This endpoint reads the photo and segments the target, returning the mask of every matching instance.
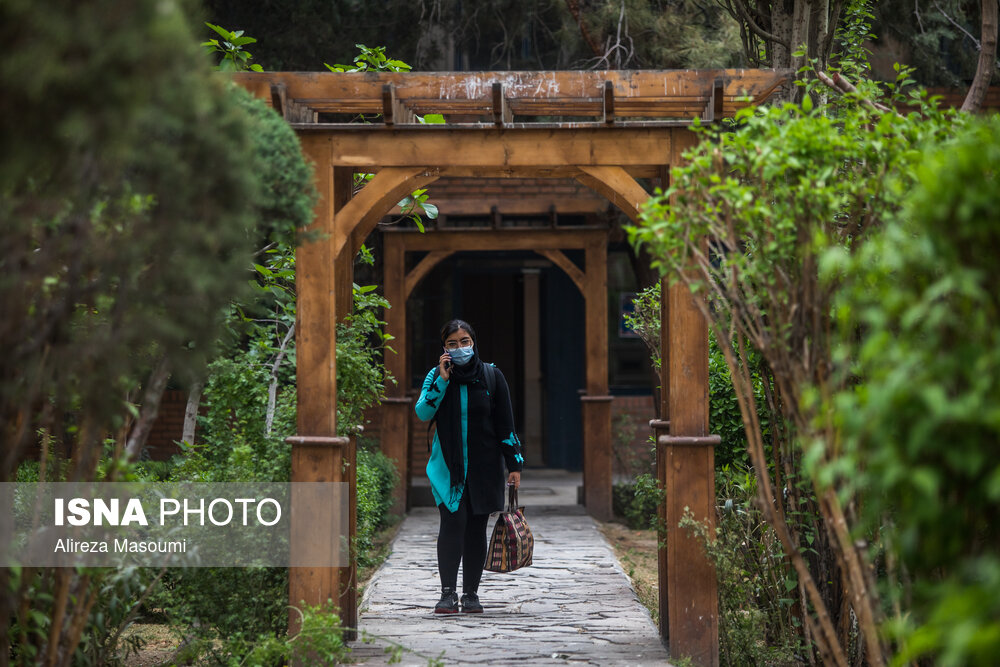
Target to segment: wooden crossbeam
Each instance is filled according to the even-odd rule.
[[[316,113],[371,114],[382,113],[396,125],[410,122],[410,114],[436,113],[485,120],[496,126],[510,127],[514,116],[590,117],[598,123],[617,124],[630,118],[690,118],[709,115],[708,104],[716,118],[731,114],[747,104],[762,102],[791,78],[790,70],[733,70],[606,71],[602,72],[565,71],[436,73],[301,73],[279,72],[233,74],[234,80],[256,94],[267,99],[293,122],[315,122]]]
[[[331,164],[360,169],[377,166],[412,166],[489,167],[495,174],[510,170],[608,165],[609,166],[660,165],[669,153],[673,128],[620,128],[592,127],[567,130],[548,129],[540,136],[537,129],[505,128],[501,131],[492,126],[475,130],[443,125],[432,126],[420,125],[408,130],[385,128],[379,125],[357,125],[358,129],[381,127],[381,131],[326,128],[319,126],[295,126],[306,133],[317,129],[330,139],[336,148]]]

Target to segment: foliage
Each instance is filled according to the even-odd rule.
[[[902,647],[897,660],[900,665],[930,654],[939,665],[991,664],[1000,651],[1000,559],[996,547],[1000,501],[1000,468],[987,443],[995,443],[1000,435],[1000,310],[996,286],[996,248],[1000,246],[1000,120],[994,117],[969,124],[950,140],[917,155],[916,181],[897,220],[883,229],[854,256],[832,250],[824,265],[827,278],[848,283],[836,302],[841,329],[837,360],[848,375],[864,379],[833,396],[828,404],[843,434],[842,455],[819,472],[843,480],[852,493],[863,493],[872,500],[861,505],[869,532],[882,529],[887,545],[887,593],[902,614],[889,626]]]
[[[360,286],[354,285],[354,310],[344,323],[337,323],[337,427],[339,435],[347,435],[363,422],[363,412],[384,395],[384,382],[395,381],[387,372],[382,361],[383,350],[387,349],[391,336],[382,332],[384,323],[377,314],[377,309],[390,307],[387,300],[375,293],[375,286]]]
[[[619,483],[614,485],[612,491],[613,509],[615,514],[624,517],[627,527],[635,529],[656,528],[658,514],[657,509],[663,498],[663,492],[659,489],[657,480],[654,476],[647,473],[642,473],[637,476],[633,482]]]
[[[924,85],[947,86],[964,89],[976,71],[980,39],[978,7],[980,3],[971,3],[959,0],[881,0],[873,4],[874,30],[879,42],[901,54],[900,58],[915,70],[915,77]]]
[[[709,379],[710,423],[711,431],[721,437],[721,444],[715,448],[715,461],[717,469],[730,464],[747,465],[746,444],[742,419],[728,366],[714,334],[709,332]],[[634,313],[625,315],[628,325],[637,332],[649,351],[654,368],[659,369],[661,364],[660,337],[661,288],[658,282],[638,293],[633,301]],[[766,408],[764,385],[766,375],[759,355],[750,351],[747,356],[752,368],[754,394],[760,407],[759,416],[763,439],[770,437],[770,422],[773,417]]]
[[[244,35],[243,29],[231,32],[221,27],[207,22],[206,25],[221,36],[223,40],[221,44],[218,39],[209,39],[201,44],[210,53],[220,53],[224,55],[217,66],[220,71],[241,71],[248,70],[258,72],[263,72],[262,65],[249,63],[253,55],[244,49],[245,45],[255,43],[257,39]]]
[[[818,281],[818,259],[832,246],[850,254],[862,247],[871,230],[899,209],[904,192],[911,186],[921,144],[941,138],[954,122],[926,106],[923,115],[878,114],[866,98],[880,94],[872,85],[857,95],[836,100],[830,106],[814,107],[807,96],[801,104],[742,111],[730,131],[716,133],[689,153],[689,165],[672,170],[672,189],[653,198],[644,213],[642,226],[631,231],[633,239],[649,245],[662,269],[704,297],[697,302],[719,341],[736,388],[761,507],[796,572],[803,597],[813,611],[804,618],[822,659],[843,662],[853,649],[854,631],[838,633],[838,619],[848,602],[857,618],[870,660],[884,655],[876,627],[881,611],[866,572],[866,549],[846,532],[853,525],[852,496],[836,495],[845,485],[812,475],[804,463],[801,442],[819,443],[812,453],[816,462],[837,460],[839,446],[835,428],[824,419],[817,400],[838,390],[848,378],[833,375],[830,315],[837,280]],[[769,408],[782,414],[770,454],[764,445],[748,349],[757,349],[773,378],[773,390],[764,382]],[[894,92],[899,96],[907,74],[903,71]],[[841,590],[837,573],[842,566],[846,587]],[[818,541],[816,545],[804,545],[806,535]]]
[[[705,546],[707,555],[715,567],[718,580],[720,605],[719,638],[721,664],[730,666],[792,664],[802,662],[801,620],[795,612],[797,582],[786,566],[781,544],[754,504],[756,481],[752,471],[724,466],[716,475],[718,505],[714,533],[687,512],[679,525],[690,532]]]
[[[411,66],[400,60],[388,58],[385,53],[385,47],[368,47],[363,44],[354,44],[360,52],[353,60],[353,65],[345,65],[341,64],[331,65],[324,63],[329,70],[335,72],[395,71],[411,71]]]
[[[374,538],[378,532],[391,524],[392,518],[389,513],[393,500],[393,491],[400,480],[400,475],[392,461],[381,452],[360,448],[357,452],[357,475],[356,496],[357,518],[356,541],[355,546],[359,567],[367,567],[373,565],[380,556],[372,552]]]
[[[246,119],[198,49],[186,18],[187,2],[138,2],[123,10],[120,3],[83,0],[73,3],[6,1],[0,9],[0,34],[7,49],[0,72],[4,94],[0,100],[0,219],[4,219],[0,290],[4,321],[0,335],[5,351],[0,367],[0,419],[5,447],[0,480],[8,480],[38,432],[46,446],[72,461],[68,476],[86,480],[108,472],[119,475],[122,446],[134,412],[135,390],[161,358],[181,381],[196,375],[213,352],[223,304],[241,289],[253,225],[254,179],[248,152]],[[51,652],[99,663],[134,595],[146,581],[132,571],[44,570],[22,578],[7,569],[0,571],[0,617],[13,620],[17,638],[8,642],[9,622],[0,623],[0,648],[31,664]],[[114,443],[110,465],[98,468],[110,439]],[[53,611],[66,608],[51,625]]]
[[[81,593],[89,591],[94,600],[83,600],[86,605],[85,617],[77,643],[72,649],[72,664],[98,666],[117,665],[119,652],[135,652],[140,646],[137,637],[122,638],[121,633],[134,619],[144,592],[158,580],[156,571],[128,567],[124,568],[80,568],[75,572],[52,569],[35,570],[12,568],[11,586],[26,589],[33,602],[29,617],[15,619],[9,629],[10,635],[19,639],[9,647],[12,664],[34,665],[45,662],[45,654],[40,648],[53,630],[52,614],[56,600],[52,593],[60,581],[70,581],[75,573],[78,578],[75,585]]]
[[[209,378],[202,396],[203,415],[199,416],[199,442],[183,445],[183,453],[175,458],[171,481],[229,482],[286,481],[290,479],[290,449],[283,439],[295,433],[295,394],[293,388],[285,389],[279,394],[273,431],[269,435],[264,428],[268,386],[270,381],[270,360],[253,348],[248,351],[235,353],[231,358],[220,357],[209,366]]]

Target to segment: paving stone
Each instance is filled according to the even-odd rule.
[[[415,507],[404,521],[392,546],[390,556],[368,584],[360,605],[359,624],[362,633],[377,637],[372,644],[353,643],[354,659],[366,665],[387,665],[390,656],[382,651],[391,641],[413,650],[403,654],[401,665],[426,665],[429,658],[441,658],[446,665],[668,665],[668,656],[649,614],[639,602],[625,574],[594,522],[576,505],[529,506],[525,514],[535,536],[534,564],[511,574],[485,573],[479,592],[486,611],[480,615],[437,615],[432,612],[440,591],[436,560],[437,509]],[[564,489],[553,493],[521,493],[521,501],[545,502],[545,496],[570,497]]]

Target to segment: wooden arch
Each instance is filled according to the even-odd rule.
[[[409,73],[239,73],[234,80],[270,104],[291,123],[314,166],[319,198],[315,211],[315,240],[297,250],[297,324],[298,436],[292,440],[292,481],[354,481],[354,440],[337,437],[335,322],[351,308],[352,256],[382,213],[411,190],[442,176],[572,178],[601,193],[635,220],[646,194],[636,179],[663,176],[695,139],[687,129],[695,117],[708,124],[766,98],[790,80],[791,72],[768,70]],[[707,330],[691,294],[682,288],[664,286],[662,322],[662,414],[670,420],[657,423],[659,476],[667,494],[661,513],[672,527],[687,506],[699,520],[714,521],[714,483],[708,421]],[[587,298],[586,393],[582,399],[587,510],[600,517],[610,513],[610,402],[607,371],[606,239],[577,239],[588,254],[584,271],[555,254],[575,232],[549,229],[560,237],[553,244],[532,246],[568,272]],[[718,665],[717,597],[714,573],[700,545],[677,529],[669,529],[660,551],[660,630],[673,655],[689,655],[699,664]],[[345,625],[357,626],[354,559],[347,568],[290,568],[290,603],[318,604],[336,597]],[[386,399],[383,428],[407,434],[410,399],[395,392]],[[292,531],[330,531],[292,508]],[[407,280],[386,281],[387,296],[392,303],[405,303]],[[606,480],[587,479],[587,467],[600,467],[594,457],[607,457]],[[377,174],[352,201],[354,174],[360,172]],[[433,113],[445,116],[444,125],[421,124],[416,116]],[[401,245],[386,249],[386,261],[402,266]],[[374,123],[344,122],[359,114],[380,120]],[[446,257],[442,253],[426,261],[423,271]],[[295,632],[298,615],[290,614],[290,630]],[[426,248],[441,253],[462,248]],[[414,272],[409,289],[419,280]]]

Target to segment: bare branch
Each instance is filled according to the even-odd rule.
[[[274,363],[271,370],[271,380],[268,391],[268,403],[266,415],[265,431],[266,435],[270,436],[272,429],[273,422],[276,404],[276,396],[278,380],[278,371],[285,354],[286,347],[293,338],[295,330],[295,324],[293,323],[283,339]]]
[[[934,0],[934,6],[944,18],[973,42],[977,51],[981,51],[981,45],[980,41],[961,25],[950,16],[945,11],[936,0]],[[988,0],[981,0],[980,4],[982,5],[984,10]],[[989,3],[995,6],[995,2]]]
[[[185,414],[181,440],[189,444],[194,443],[198,411],[202,394],[205,384],[203,381],[197,381],[191,385],[185,410]]]
[[[147,381],[140,413],[127,443],[125,454],[129,460],[135,460],[141,452],[145,445],[158,413],[160,402],[170,375],[169,367],[165,354],[158,362]]]
[[[742,19],[751,30],[759,36],[767,41],[773,42],[783,46],[790,51],[791,47],[788,42],[765,30],[758,25],[751,16],[743,0],[732,0],[732,3],[736,8]]]

